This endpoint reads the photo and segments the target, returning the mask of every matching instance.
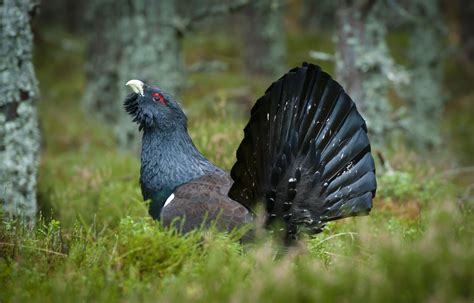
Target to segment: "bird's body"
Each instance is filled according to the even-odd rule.
[[[187,220],[183,222],[178,222],[183,232],[187,232],[195,228],[203,223],[203,218],[207,216],[209,222],[219,219],[218,225],[224,229],[230,229],[251,221],[251,215],[245,207],[229,198],[227,194],[233,182],[229,175],[206,159],[195,147],[187,131],[179,128],[169,131],[153,132],[144,132],[142,142],[141,168],[140,181],[143,196],[145,200],[151,200],[149,212],[153,218],[161,220],[164,225],[170,225],[174,219],[186,215]]]
[[[221,170],[212,164],[198,152],[186,130],[175,129],[171,131],[159,132],[144,132],[142,142],[141,167],[141,173],[140,182],[144,199],[151,199],[150,214],[155,218],[159,218],[162,206],[166,200],[173,192],[176,187],[204,175],[213,173],[220,174],[226,174]]]
[[[180,227],[183,232],[188,232],[202,225],[206,227],[211,224],[216,224],[219,229],[228,231],[240,227],[244,224],[251,223],[253,219],[249,211],[241,204],[229,198],[228,193],[232,184],[232,180],[229,175],[218,173],[209,173],[178,186],[172,195],[172,199],[162,210],[160,218],[165,226],[171,225],[174,219],[178,218],[187,217],[182,223],[178,221],[176,225]]]
[[[376,188],[375,171],[365,124],[354,104],[340,86],[316,66],[309,64],[292,70],[270,86],[252,109],[250,121],[245,129],[245,136],[237,152],[237,161],[229,175],[209,161],[197,150],[187,132],[187,120],[178,103],[169,95],[157,88],[146,85],[137,80],[129,81],[135,93],[128,96],[124,106],[144,130],[143,139],[140,182],[144,199],[151,199],[150,214],[165,225],[184,219],[179,225],[186,232],[214,221],[225,231],[252,222],[253,212],[259,203],[264,203],[267,214],[267,225],[279,220],[285,222],[287,238],[294,238],[301,227],[312,232],[320,232],[326,222],[345,217],[366,214],[370,211]]]

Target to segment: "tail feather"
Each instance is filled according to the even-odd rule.
[[[291,70],[268,88],[252,109],[250,120],[244,130],[245,136],[237,152],[237,161],[230,173],[235,182],[229,192],[231,198],[252,209],[261,201],[265,201],[269,224],[281,218],[286,223],[287,237],[294,237],[300,226],[315,232],[320,232],[326,222],[346,217],[367,214],[371,208],[376,189],[375,169],[365,123],[353,102],[340,85],[318,67],[310,63]]]
[[[367,151],[366,149],[370,147],[367,135],[363,129],[359,129],[340,149],[327,163],[325,168],[325,172],[322,178],[330,180],[347,165],[351,164],[353,160],[362,153]]]
[[[328,160],[333,157],[337,154],[341,147],[345,146],[347,142],[346,140],[349,140],[357,130],[362,129],[365,131],[365,122],[359,114],[354,106],[352,106],[351,110],[346,118],[343,123],[344,127],[339,128],[336,132],[334,132],[329,144],[322,151],[324,160]]]

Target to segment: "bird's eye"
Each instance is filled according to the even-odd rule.
[[[164,105],[166,105],[164,96],[162,94],[158,93],[153,93],[152,95],[153,99],[157,102],[159,102]]]

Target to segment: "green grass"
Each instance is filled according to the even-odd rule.
[[[81,40],[60,34],[74,50],[44,37],[36,56],[42,95],[39,105],[44,137],[38,188],[39,203],[43,216],[32,231],[12,221],[0,221],[0,302],[55,301],[205,302],[474,302],[474,215],[469,203],[461,199],[464,188],[439,172],[452,166],[452,162],[442,163],[450,157],[420,155],[399,146],[384,152],[394,171],[379,173],[379,189],[371,216],[348,219],[329,224],[323,234],[305,238],[291,249],[285,249],[263,233],[254,243],[242,245],[237,241],[238,236],[200,230],[185,236],[164,228],[149,218],[138,186],[139,162],[135,156],[118,152],[110,128],[82,113],[80,103],[84,82],[82,68],[84,61]],[[191,135],[202,152],[220,166],[230,169],[234,161],[235,150],[241,140],[246,115],[255,97],[263,91],[268,81],[262,78],[252,79],[238,72],[240,66],[235,63],[228,72],[190,75],[190,84],[182,98],[189,117]],[[221,59],[238,54],[226,38],[217,41],[197,35],[194,41],[185,41],[185,49],[196,43],[219,51],[216,56]],[[316,35],[289,36],[288,42],[298,58],[307,53],[305,47],[318,39]],[[331,50],[330,40],[322,38],[327,43],[323,50]],[[191,62],[200,57],[194,54],[187,59]]]

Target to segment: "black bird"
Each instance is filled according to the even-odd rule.
[[[354,103],[339,84],[317,66],[303,62],[302,67],[294,68],[270,86],[252,108],[250,120],[244,130],[245,136],[237,151],[237,158],[230,175],[210,162],[197,150],[187,131],[187,119],[176,99],[157,87],[148,85],[138,80],[130,80],[127,84],[135,92],[127,96],[124,106],[126,110],[143,131],[140,183],[144,200],[151,200],[149,214],[167,226],[179,218],[183,219],[180,224],[183,233],[214,221],[220,229],[229,230],[254,221],[254,212],[260,202],[266,210],[267,225],[277,222],[284,222],[287,239],[294,239],[300,230],[306,230],[313,233],[320,232],[327,222],[351,216],[364,215],[370,212],[376,189],[375,168],[365,123]]]

